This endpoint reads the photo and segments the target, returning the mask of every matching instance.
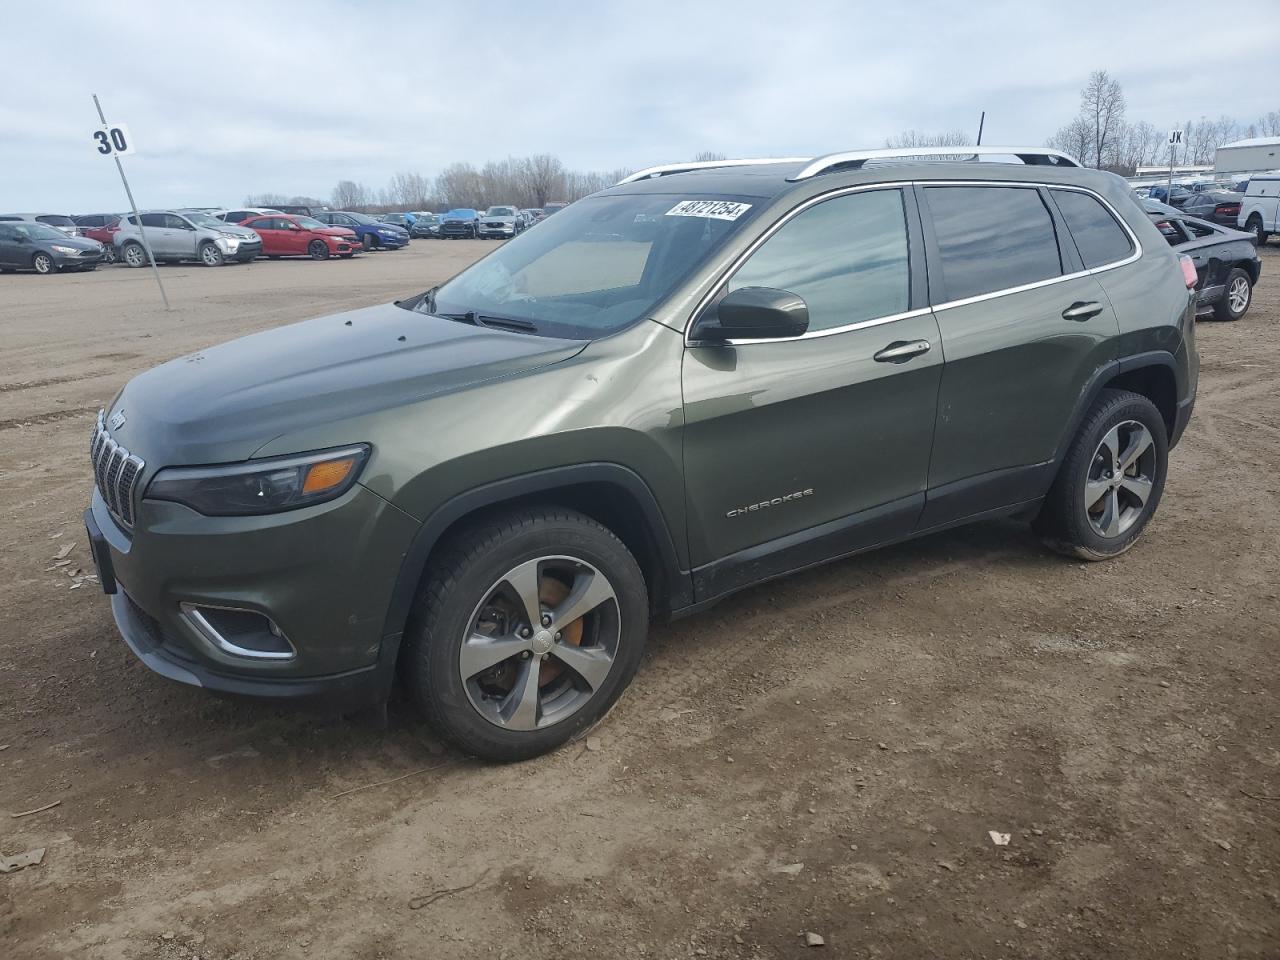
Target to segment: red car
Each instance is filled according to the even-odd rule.
[[[273,258],[287,256],[309,256],[313,259],[322,260],[334,255],[349,259],[362,247],[354,232],[348,228],[332,227],[306,216],[277,214],[250,217],[240,224],[252,229],[262,238],[264,255]]]
[[[104,245],[104,262],[111,263],[115,262],[114,234],[120,229],[120,215],[114,214],[95,214],[91,215],[76,215],[71,218],[79,229],[82,236],[96,240]]]

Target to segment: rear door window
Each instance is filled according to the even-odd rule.
[[[809,331],[832,329],[907,311],[909,294],[908,240],[902,191],[890,189],[854,193],[824,201],[795,216],[775,232],[732,277],[725,290],[730,291],[749,286],[771,287],[795,293],[805,300],[809,311]]]
[[[1054,222],[1036,187],[976,186],[927,187],[924,191],[935,234],[940,264],[942,301],[961,300],[1058,277],[1063,273]]]
[[[144,227],[164,228],[168,227],[167,215],[162,213],[145,213],[141,215],[141,222]]]
[[[1051,193],[1065,221],[1086,268],[1099,267],[1125,259],[1134,249],[1128,235],[1114,217],[1097,198],[1079,191],[1053,189]]]

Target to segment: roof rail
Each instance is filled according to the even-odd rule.
[[[814,159],[800,171],[787,179],[792,182],[807,179],[833,169],[860,169],[867,161],[924,157],[960,157],[975,159],[981,156],[1014,156],[1027,165],[1057,165],[1077,167],[1081,165],[1066,153],[1045,147],[949,146],[880,149],[843,152],[830,154]]]
[[[789,157],[785,158],[732,159],[712,161],[694,161],[659,165],[644,169],[630,175],[619,181],[618,185],[679,173],[705,169],[785,163],[799,163],[809,161],[811,157]]]

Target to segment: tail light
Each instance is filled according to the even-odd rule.
[[[1194,289],[1198,282],[1198,276],[1192,259],[1188,256],[1184,254],[1179,256],[1179,262],[1185,284],[1188,290]]]
[[[1215,206],[1215,214],[1227,216],[1238,216],[1241,206],[1239,203],[1223,203]]]

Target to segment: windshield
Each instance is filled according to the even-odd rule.
[[[195,225],[203,227],[224,230],[233,225],[204,213],[194,212],[182,213],[184,217]]]
[[[41,223],[29,223],[15,224],[18,233],[23,233],[33,239],[67,241],[67,235],[54,227]]]
[[[447,212],[444,216],[447,219],[451,218],[456,219],[471,219],[476,217],[477,213],[474,209],[466,208],[459,208]]]
[[[579,201],[535,231],[523,233],[419,302],[415,310],[484,322],[486,316],[533,325],[537,333],[579,339],[595,339],[639,320],[758,210],[760,203],[754,198],[718,197],[713,200],[669,194],[599,196]]]
[[[308,216],[297,216],[295,219],[298,224],[305,229],[310,230],[327,229],[328,225]]]
[[[488,209],[485,216],[497,216],[510,217],[515,216],[515,208],[504,206],[495,206]]]
[[[37,217],[38,221],[46,224],[58,226],[76,226],[75,222],[70,217],[61,215],[44,215]]]

